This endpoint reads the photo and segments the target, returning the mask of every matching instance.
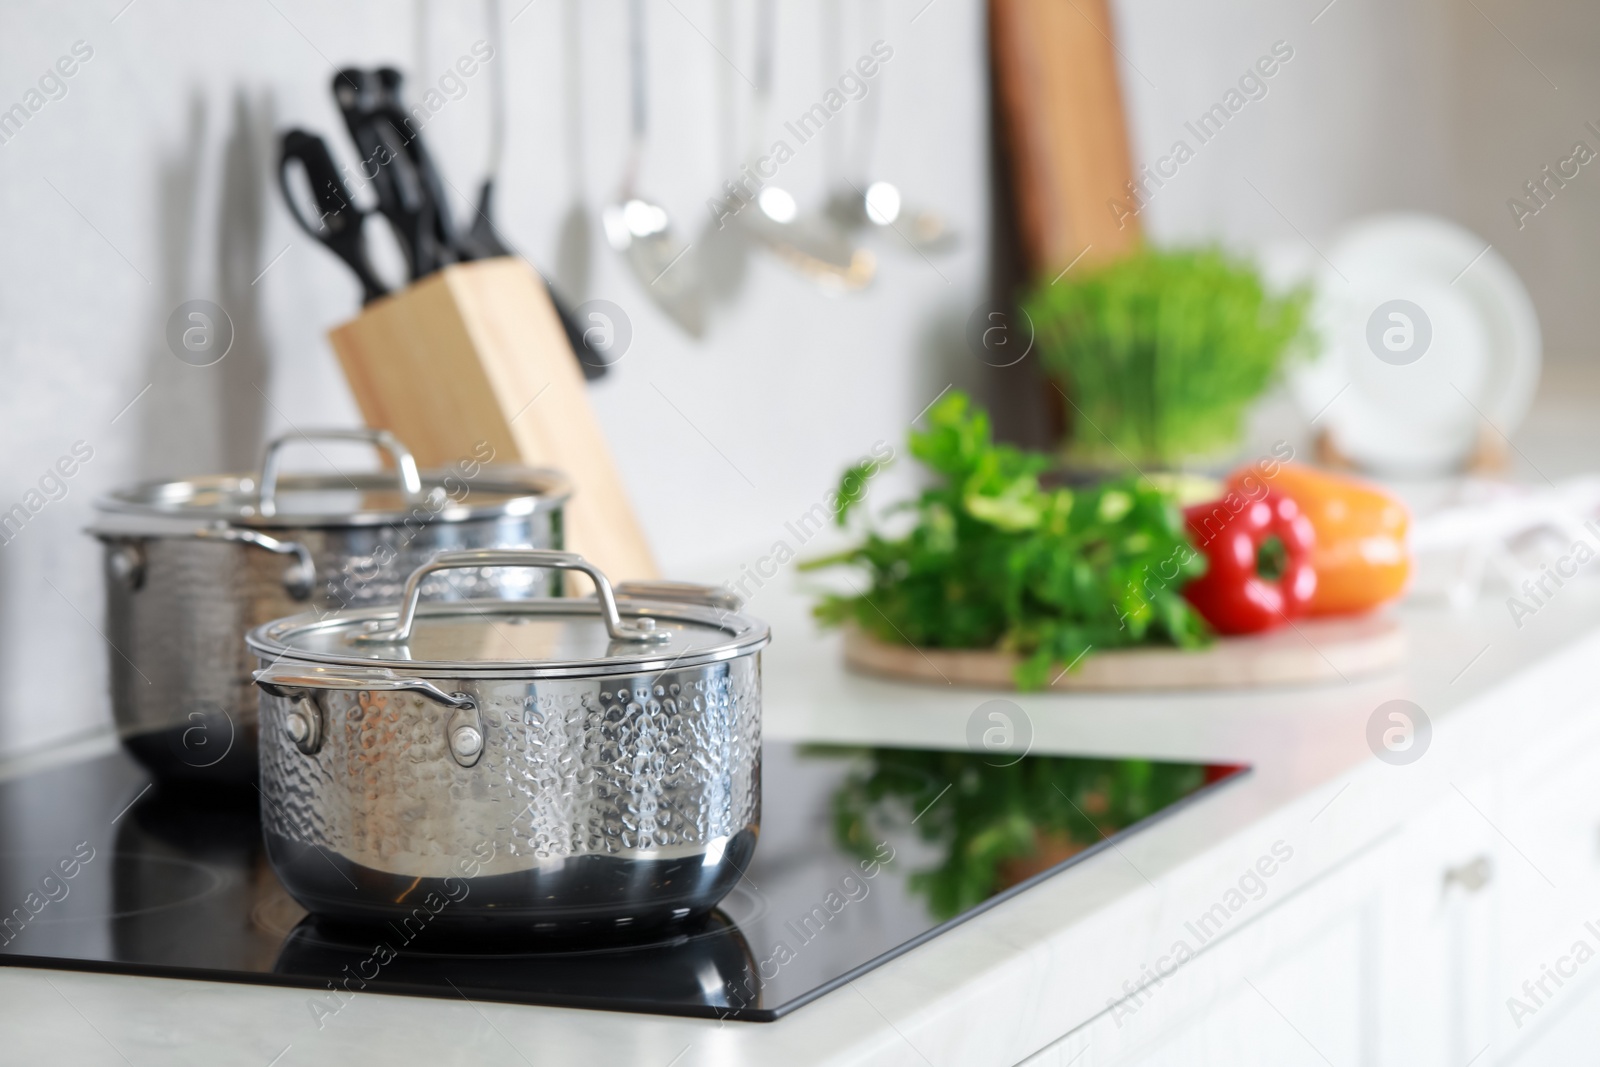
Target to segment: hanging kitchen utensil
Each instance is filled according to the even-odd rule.
[[[959,241],[944,214],[905,201],[898,186],[883,179],[870,179],[873,151],[877,141],[881,112],[881,96],[887,67],[880,67],[875,84],[856,107],[852,157],[841,171],[830,149],[829,170],[835,187],[826,204],[827,215],[847,232],[869,230],[882,233],[894,243],[903,242],[915,251],[928,255],[951,251]],[[844,66],[835,46],[839,38],[838,0],[823,0],[825,49],[833,58],[826,62],[826,78],[833,79]],[[864,0],[860,8],[867,31],[863,36],[875,41],[882,24],[880,0]]]
[[[953,250],[959,242],[959,237],[943,214],[919,205],[905,203],[898,186],[881,179],[861,185],[851,183],[838,190],[830,197],[827,208],[830,217],[847,230],[873,229],[893,232],[914,250],[926,254],[940,254]]]
[[[631,0],[629,53],[632,145],[615,202],[602,211],[602,221],[609,244],[624,257],[652,300],[690,335],[699,338],[704,332],[704,300],[690,247],[674,232],[667,210],[637,193],[637,182],[643,159],[648,130],[645,10],[643,0]]]
[[[579,356],[585,379],[594,380],[604,376],[609,368],[609,356],[590,347],[590,334],[577,322],[576,315],[567,306],[567,300],[584,301],[589,289],[592,243],[583,167],[580,31],[580,15],[576,0],[567,0],[564,10],[565,45],[563,49],[566,90],[565,117],[569,182],[573,198],[560,224],[556,256],[557,284],[551,286],[551,295],[574,350]]]
[[[486,33],[495,62],[485,63],[489,78],[490,122],[488,158],[472,223],[465,231],[452,237],[443,180],[426,151],[419,130],[409,134],[408,144],[433,198],[442,237],[448,241],[461,262],[516,254],[504,239],[494,220],[493,207],[494,188],[502,162],[506,125],[506,93],[503,68],[505,62],[498,0],[486,0]],[[607,372],[605,357],[590,350],[587,338],[568,301],[545,279],[551,300],[586,380],[596,380]],[[395,105],[402,107],[399,72],[386,68],[377,73],[390,88]]]
[[[494,189],[502,161],[506,124],[506,105],[503,66],[505,59],[497,0],[486,0],[486,32],[495,61],[483,64],[489,75],[490,122],[488,158],[471,226],[453,238],[452,247],[462,262],[517,254],[505,241],[493,217]],[[604,356],[590,349],[587,337],[568,301],[545,279],[551,300],[586,380],[596,380],[606,374],[607,364]],[[429,188],[434,190],[437,217],[448,220],[443,181],[427,156],[419,131],[411,134],[409,143],[418,152],[418,169],[430,176]],[[400,75],[395,70],[381,70],[379,75],[392,80],[394,99],[400,99]]]
[[[476,211],[471,225],[457,242],[468,258],[474,259],[513,254],[511,249],[505,244],[492,220],[492,208],[494,185],[501,166],[505,134],[505,89],[503,67],[505,59],[501,37],[498,0],[485,0],[486,34],[493,55],[497,61],[485,64],[489,81],[489,134],[485,176],[480,188]]]
[[[326,430],[286,434],[267,445],[259,472],[153,482],[118,490],[96,501],[97,523],[91,531],[103,544],[113,719],[125,746],[159,777],[249,787],[256,778],[256,706],[243,634],[266,621],[312,606],[320,612],[395,599],[404,577],[441,548],[562,547],[563,511],[570,488],[564,476],[548,470],[482,466],[487,450],[459,455],[453,466],[420,474],[410,452],[386,431]],[[282,473],[283,447],[304,439],[368,442],[390,454],[395,470],[323,475]],[[429,586],[429,597],[526,595],[529,573],[480,572]]]
[[[770,641],[767,625],[735,611],[674,599],[658,585],[651,600],[616,596],[605,574],[576,553],[548,551],[443,552],[413,573],[394,607],[289,617],[253,630],[248,644],[260,661],[262,821],[268,858],[285,888],[308,910],[354,923],[401,921],[426,900],[438,899],[431,925],[460,933],[653,934],[689,926],[711,911],[741,877],[754,852],[760,821],[761,699],[759,652]],[[423,580],[438,572],[460,567],[574,569],[594,582],[595,597],[417,605]]]
[[[886,180],[869,178],[881,117],[881,100],[887,67],[880,67],[875,84],[857,105],[851,158],[841,170],[830,151],[829,170],[834,187],[825,207],[829,217],[847,232],[866,230],[877,232],[922,254],[937,254],[951,251],[959,241],[945,216],[924,206],[906,202],[898,186]],[[838,17],[838,0],[823,0],[825,50],[834,56],[824,75],[831,80],[844,67],[836,47],[841,28]],[[860,9],[868,40],[876,40],[882,24],[880,0],[863,0]]]
[[[744,206],[733,195],[732,191],[742,157],[753,160],[759,156],[758,138],[761,131],[752,121],[747,134],[741,132],[736,107],[740,94],[734,79],[737,73],[731,63],[721,63],[714,66],[716,78],[715,95],[720,148],[717,166],[728,178],[712,200],[713,210],[696,243],[702,282],[708,298],[715,302],[732,302],[741,292],[748,272],[749,240],[746,232],[733,215]],[[734,53],[733,0],[715,0],[713,29],[715,49],[725,55]]]
[[[559,225],[554,275],[564,292],[581,303],[589,293],[593,246],[584,162],[581,32],[581,13],[578,0],[565,0],[563,7],[564,40],[562,49],[564,84],[563,110],[568,178],[571,199]]]
[[[795,198],[781,186],[771,181],[763,183],[753,202],[739,203],[736,218],[749,234],[777,256],[828,291],[851,291],[865,288],[875,275],[876,265],[872,253],[854,247],[846,235],[826,216],[801,216]],[[764,127],[771,100],[777,31],[775,0],[760,0],[757,10],[757,59],[755,96],[752,119],[754,134],[758,138]]]
[[[364,303],[369,303],[387,294],[388,288],[379,278],[372,265],[364,231],[367,214],[357,208],[325,142],[317,135],[293,128],[281,137],[278,172],[280,187],[293,217],[305,232],[334,252],[355,274],[362,287]],[[311,201],[320,212],[315,222],[308,218],[292,187],[291,174],[296,163],[303,170],[309,187]]]

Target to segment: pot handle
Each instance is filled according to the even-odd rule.
[[[366,442],[387,451],[395,461],[402,491],[410,499],[421,495],[422,487],[417,465],[410,451],[390,431],[379,429],[312,429],[283,434],[269,442],[264,450],[262,464],[258,479],[258,514],[270,517],[276,513],[275,499],[281,464],[280,454],[284,447],[298,440],[334,440]]]
[[[197,528],[186,536],[202,540],[219,540],[251,545],[279,555],[294,555],[298,561],[284,571],[283,580],[285,590],[294,600],[304,600],[308,598],[315,584],[316,569],[312,554],[301,542],[280,540],[255,530],[236,527],[223,523]]]
[[[632,623],[622,622],[611,583],[601,570],[576,553],[552,550],[526,549],[440,551],[409,576],[402,598],[400,611],[393,625],[376,624],[370,631],[353,635],[356,642],[401,644],[409,641],[415,621],[421,583],[430,574],[446,569],[499,567],[522,567],[581,571],[594,582],[602,619],[612,640],[636,642],[660,642],[670,640],[672,632],[656,629],[655,619],[643,617]]]
[[[145,556],[140,544],[147,539],[172,539],[215,540],[246,544],[277,554],[296,556],[296,563],[285,569],[282,579],[285,590],[294,600],[307,600],[315,584],[316,572],[314,560],[308,548],[300,542],[281,540],[251,529],[235,527],[223,522],[179,532],[158,531],[143,535],[134,531],[122,531],[112,528],[91,527],[87,532],[109,544],[118,546],[111,557],[112,572],[132,591],[141,588],[144,581]]]
[[[385,668],[342,667],[332,668],[285,664],[273,664],[252,673],[255,683],[271,695],[282,697],[294,697],[299,690],[340,690],[351,691],[416,692],[442,705],[457,709],[469,709],[475,706],[474,700],[466,694],[446,692],[425,679],[403,676]]]

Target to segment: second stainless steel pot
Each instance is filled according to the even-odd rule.
[[[95,534],[104,544],[107,630],[113,715],[124,745],[159,777],[250,787],[256,780],[256,696],[244,634],[262,623],[307,609],[323,612],[375,602],[393,602],[410,572],[441,549],[509,547],[560,548],[567,480],[555,471],[486,465],[494,453],[486,447],[449,469],[420,473],[408,451],[385,431],[327,430],[288,435],[269,443],[259,474],[211,476],[143,484],[100,499]],[[396,470],[332,475],[280,474],[282,448],[296,440],[366,441],[390,452]],[[424,591],[430,599],[519,595],[549,587],[549,576],[525,571],[471,571],[442,576]]]
[[[282,620],[251,632],[249,646],[262,663],[261,811],[269,859],[285,887],[307,910],[345,920],[547,936],[658,931],[702,918],[734,886],[754,853],[760,813],[760,650],[768,641],[767,626],[705,596],[701,603],[616,597],[603,574],[570,552],[447,552],[411,576],[400,610],[366,609]],[[443,569],[509,565],[580,570],[594,579],[597,597],[416,604],[422,581]],[[683,589],[657,585],[655,595],[679,595]]]

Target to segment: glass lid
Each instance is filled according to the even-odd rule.
[[[410,452],[386,431],[324,430],[281,437],[268,444],[261,471],[255,474],[225,474],[149,482],[108,493],[96,502],[101,513],[267,527],[385,524],[403,520],[421,510],[433,521],[460,521],[472,518],[522,515],[563,502],[572,492],[565,476],[553,470],[504,465],[488,466],[478,457],[467,458],[450,468],[419,473]],[[392,455],[395,470],[342,474],[279,474],[279,455],[282,448],[301,439],[360,441],[375,445]],[[492,449],[481,450],[492,459]]]
[[[768,627],[748,617],[690,605],[619,600],[619,618],[633,625],[648,619],[660,639],[647,642],[612,637],[595,597],[564,599],[451,601],[420,604],[409,639],[398,643],[367,640],[375,628],[392,625],[398,616],[394,608],[341,611],[322,618],[305,614],[269,624],[251,634],[251,645],[259,654],[333,665],[393,665],[447,672],[592,673],[687,666],[739,655],[768,643]]]
[[[247,640],[253,652],[272,662],[354,667],[405,665],[406,670],[446,674],[475,673],[523,676],[572,676],[687,667],[738,656],[761,648],[770,640],[767,624],[726,607],[659,599],[617,598],[605,576],[575,553],[543,550],[476,550],[441,553],[410,576],[400,607],[350,609],[321,615],[305,614],[272,622],[253,631]],[[590,597],[417,603],[421,584],[430,573],[453,568],[511,566],[579,570],[594,579],[597,595]]]

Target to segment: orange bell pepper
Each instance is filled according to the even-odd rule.
[[[1392,494],[1361,480],[1293,463],[1273,464],[1275,470],[1244,468],[1229,478],[1229,487],[1242,494],[1263,493],[1268,489],[1294,500],[1310,520],[1316,535],[1311,565],[1317,576],[1316,589],[1307,610],[1310,615],[1339,615],[1366,612],[1403,594],[1413,570],[1406,537],[1410,517],[1404,504]]]

